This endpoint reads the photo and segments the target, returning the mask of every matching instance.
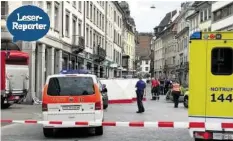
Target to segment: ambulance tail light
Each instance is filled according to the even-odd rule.
[[[96,102],[95,105],[95,110],[101,110],[102,109],[101,106],[102,108],[101,103],[100,101],[98,102]]]
[[[214,138],[212,136],[212,133],[208,132],[195,132],[194,134],[194,138],[207,140]]]
[[[42,103],[42,111],[48,111],[48,105],[46,103]]]

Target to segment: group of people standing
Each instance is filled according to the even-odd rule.
[[[167,79],[165,82],[163,92],[166,94],[170,89],[171,91],[171,93],[173,97],[174,104],[174,108],[178,108],[179,100],[179,98],[181,94],[181,87],[178,81],[177,80],[173,80],[173,81]],[[159,100],[160,90],[160,83],[158,79],[156,79],[152,78],[151,85],[152,100]]]
[[[181,94],[181,87],[178,81],[176,80],[170,81],[172,80],[166,80],[165,82],[164,89],[164,93],[166,93],[170,90],[173,97],[174,104],[174,108],[178,108],[179,100],[179,98]],[[137,88],[136,92],[137,96],[137,101],[138,109],[137,113],[141,113],[145,112],[145,110],[142,101],[143,101],[143,97],[145,92],[146,84],[142,79],[142,77],[140,77],[138,82],[137,82],[135,87]],[[160,81],[158,79],[154,78],[152,78],[151,81],[151,86],[152,100],[159,100],[160,90]]]

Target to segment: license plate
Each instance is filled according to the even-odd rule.
[[[62,109],[65,110],[79,110],[80,108],[80,106],[79,105],[76,105],[72,106],[62,106]]]
[[[233,138],[233,133],[213,133],[213,139],[220,140],[232,140]]]

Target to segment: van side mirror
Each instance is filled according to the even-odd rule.
[[[102,92],[107,92],[107,88],[105,84],[103,84],[102,87]]]

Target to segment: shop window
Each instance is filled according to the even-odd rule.
[[[232,48],[227,48],[227,47],[225,48],[215,48],[212,50],[211,59],[211,70],[212,74],[217,75],[230,75],[232,74],[233,66],[233,52]]]

